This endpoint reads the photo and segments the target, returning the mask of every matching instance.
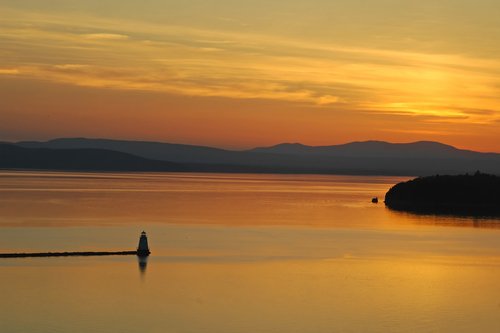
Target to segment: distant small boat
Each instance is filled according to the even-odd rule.
[[[373,197],[371,201],[373,202],[371,203],[378,203],[378,197]]]

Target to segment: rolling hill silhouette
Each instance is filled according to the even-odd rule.
[[[353,142],[341,145],[321,146],[309,146],[298,143],[285,143],[269,147],[251,149],[252,152],[306,155],[322,155],[344,157],[382,157],[405,158],[483,158],[493,154],[480,153],[467,150],[463,150],[437,142],[427,141],[422,141],[410,143],[391,143],[380,141],[367,141],[363,142]]]
[[[99,171],[186,171],[187,167],[180,164],[162,161],[149,160],[129,154],[125,153],[101,149],[60,149],[38,148],[24,148],[9,144],[0,144],[0,168],[19,169],[41,169],[64,170]]]
[[[77,138],[64,138],[41,142],[19,142],[14,144],[19,147],[29,148],[70,149],[101,149],[129,154],[144,159],[182,164],[188,171],[304,173],[316,173],[402,175],[415,175],[420,176],[436,174],[454,174],[481,171],[500,175],[500,154],[492,153],[483,153],[460,149],[440,143],[425,141],[410,143],[391,143],[379,141],[354,142],[342,145],[322,146],[318,147],[287,143],[269,147],[264,147],[241,151],[237,151],[201,146],[154,142]]]

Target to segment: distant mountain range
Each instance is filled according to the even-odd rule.
[[[95,170],[158,171],[255,172],[292,173],[411,175],[454,174],[479,171],[496,174],[500,174],[500,153],[483,153],[460,149],[440,143],[425,141],[401,144],[378,141],[354,142],[341,145],[321,146],[308,146],[297,143],[287,143],[241,151],[226,150],[210,147],[156,142],[77,138],[65,138],[41,142],[28,141],[2,144],[0,151],[0,168],[64,169]]]
[[[114,151],[99,149],[59,149],[37,148],[26,148],[8,144],[0,144],[0,167],[11,169],[37,169],[99,171],[185,171],[188,169],[181,164],[163,161],[151,160],[125,153]]]
[[[283,154],[308,155],[323,155],[341,157],[351,157],[378,158],[382,157],[393,158],[482,158],[486,154],[465,150],[461,150],[449,145],[436,142],[424,141],[409,143],[391,143],[380,141],[367,141],[363,142],[353,142],[339,145],[321,146],[309,146],[298,143],[285,143],[269,147],[257,148],[250,150],[254,152],[276,153]]]

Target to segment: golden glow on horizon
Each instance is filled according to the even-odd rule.
[[[451,126],[462,126],[462,137],[455,136],[455,143],[468,143],[481,151],[487,141],[498,141],[489,136],[470,144],[470,138],[500,131],[500,62],[499,53],[484,54],[486,50],[465,48],[460,52],[439,44],[439,35],[434,36],[436,47],[430,48],[418,39],[409,43],[396,31],[391,32],[395,41],[404,42],[404,48],[393,47],[381,38],[379,47],[366,37],[345,41],[340,38],[306,38],[298,33],[277,33],[234,20],[234,29],[226,29],[203,22],[203,16],[198,13],[192,20],[165,22],[128,14],[124,16],[50,9],[26,10],[13,5],[2,8],[3,17],[0,23],[0,42],[3,46],[0,79],[11,80],[39,81],[104,90],[135,91],[146,94],[155,93],[200,98],[199,109],[204,107],[203,98],[225,98],[233,100],[232,112],[250,113],[237,105],[258,101],[307,110],[310,117],[319,117],[318,122],[329,122],[338,112],[351,113],[343,120],[366,130],[365,138],[409,141],[419,136],[423,139],[447,137]],[[179,113],[191,112],[179,104],[175,111],[157,112],[156,119],[166,121],[179,119]],[[306,134],[298,137],[308,143],[336,143],[342,138],[316,138],[315,131],[309,131],[309,139]],[[224,122],[224,110],[212,106],[213,121]],[[270,111],[276,114],[267,118],[277,124],[282,121],[284,112]],[[381,129],[376,117],[385,119],[388,125]],[[287,24],[287,19],[276,16],[277,23]],[[206,142],[224,142],[219,138],[206,138]],[[290,135],[283,132],[283,140],[276,134],[276,140],[285,141]],[[345,22],[346,36],[353,33]],[[500,146],[490,143],[490,147],[500,151]],[[361,139],[353,131],[351,140]],[[163,109],[170,108],[167,98]],[[226,141],[239,141],[230,136]],[[327,110],[333,117],[324,117]],[[337,124],[329,123],[335,131]]]

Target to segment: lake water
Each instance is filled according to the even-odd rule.
[[[407,178],[302,175],[150,174],[23,172],[1,171],[0,176],[0,252],[89,251],[134,250],[142,229],[147,230],[152,253],[147,262],[139,262],[136,256],[0,259],[0,333],[106,332],[305,332],[500,332],[500,220],[421,216],[392,212],[383,206],[383,194],[394,184]],[[370,203],[373,196],[381,198],[379,205]]]

